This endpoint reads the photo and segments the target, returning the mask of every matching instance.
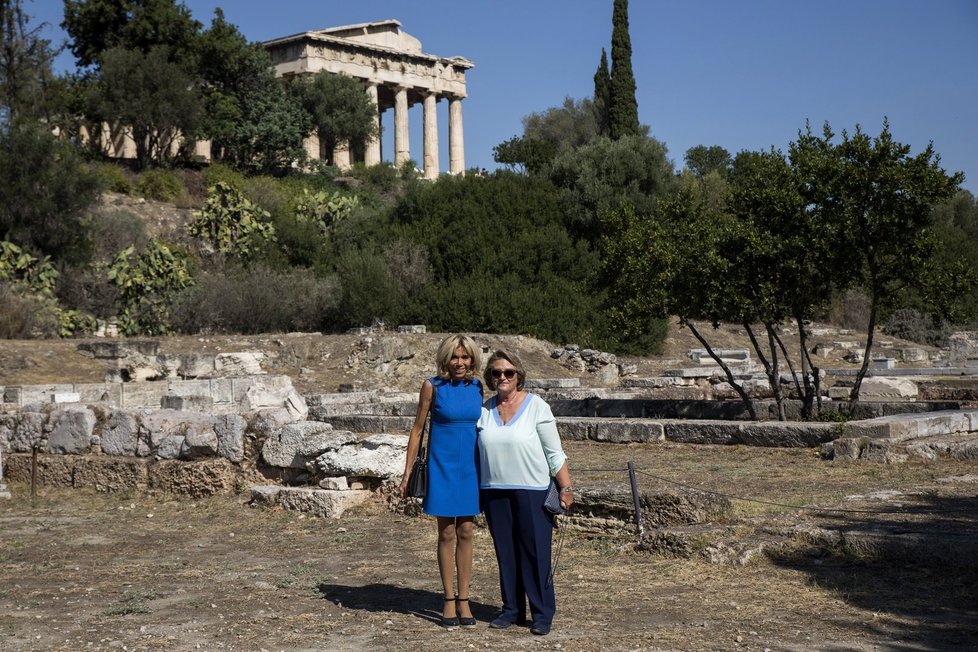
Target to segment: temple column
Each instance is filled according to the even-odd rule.
[[[449,101],[449,140],[450,174],[457,175],[464,174],[464,148],[461,97],[452,97]]]
[[[410,151],[408,117],[408,105],[407,88],[402,86],[396,88],[395,99],[395,164],[399,169],[406,161],[410,160]]]
[[[367,95],[374,105],[376,112],[374,116],[373,121],[376,131],[375,137],[366,143],[364,155],[364,162],[367,167],[379,164],[381,160],[380,121],[380,113],[378,97],[378,88],[376,83],[370,83],[367,87]]]
[[[345,140],[340,140],[335,144],[332,155],[333,159],[333,164],[338,170],[343,171],[349,170],[352,167],[351,162],[351,157],[349,141]]]
[[[424,145],[423,161],[424,167],[424,178],[431,180],[437,179],[439,172],[437,118],[437,97],[435,93],[429,93],[424,99],[423,139]]]

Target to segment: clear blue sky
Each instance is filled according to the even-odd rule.
[[[946,170],[966,173],[965,188],[978,195],[978,0],[633,0],[630,4],[630,27],[640,118],[667,147],[678,168],[688,147],[719,144],[733,153],[743,149],[785,148],[808,119],[818,129],[826,119],[837,132],[859,125],[875,136],[888,116],[894,137],[919,153],[932,140]],[[602,46],[610,50],[612,0],[274,0],[185,0],[196,19],[208,26],[218,5],[249,40],[263,40],[325,27],[395,18],[422,43],[424,52],[441,56],[462,55],[477,64],[467,75],[468,97],[463,103],[467,167],[493,168],[492,146],[522,132],[521,118],[561,103],[565,97],[590,97]],[[61,42],[62,0],[24,0],[26,12],[52,26],[44,33],[57,44]],[[412,157],[421,160],[421,107],[411,108]],[[447,102],[439,102],[442,170],[447,169]],[[393,115],[385,114],[384,158],[390,158]],[[59,70],[74,68],[70,53],[59,59]]]

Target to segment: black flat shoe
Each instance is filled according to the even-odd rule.
[[[474,628],[477,623],[476,619],[473,617],[464,617],[459,615],[458,618],[459,624],[464,628]],[[460,598],[456,597],[457,611],[459,606],[458,603],[464,602],[468,602],[470,600],[467,598]]]
[[[447,617],[442,614],[440,623],[442,627],[448,630],[454,630],[459,626],[460,620],[458,616]],[[444,598],[444,602],[453,602],[457,599],[454,597],[449,598]]]
[[[551,629],[549,625],[546,626],[542,625],[533,625],[530,629],[531,634],[539,636],[545,636],[549,634]]]

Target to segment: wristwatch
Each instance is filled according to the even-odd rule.
[[[573,487],[571,486],[565,486],[567,487],[562,487],[560,490],[561,493],[566,493],[573,492]]]

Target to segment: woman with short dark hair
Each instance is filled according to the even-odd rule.
[[[532,618],[531,633],[544,636],[550,632],[556,607],[551,571],[552,522],[543,505],[553,476],[560,488],[560,503],[566,510],[573,502],[571,480],[551,409],[544,399],[525,391],[526,371],[519,358],[510,352],[498,350],[489,358],[484,375],[485,384],[497,394],[484,403],[478,426],[481,502],[493,539],[499,570],[503,608],[489,626],[500,629],[526,621],[526,604],[528,600]]]

